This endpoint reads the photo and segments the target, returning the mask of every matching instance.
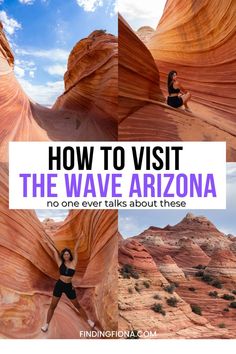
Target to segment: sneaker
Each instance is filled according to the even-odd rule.
[[[93,328],[95,324],[96,323],[91,320],[89,318],[87,321],[91,328]]]
[[[45,325],[41,327],[41,329],[43,332],[47,332],[49,325],[47,322]]]

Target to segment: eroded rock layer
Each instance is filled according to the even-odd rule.
[[[165,7],[164,12],[155,32],[149,35],[147,30],[140,30],[139,38],[133,33],[130,37],[128,25],[120,21],[120,44],[123,48],[120,63],[125,60],[127,64],[126,71],[120,69],[120,92],[130,92],[121,99],[120,118],[124,118],[119,126],[119,136],[120,140],[191,141],[227,141],[227,161],[236,161],[236,144],[235,101],[234,94],[235,88],[236,62],[235,36],[236,30],[236,4],[234,0],[228,0],[224,2],[216,0],[191,1],[193,0],[168,0]],[[184,87],[192,93],[192,99],[189,105],[192,113],[185,112],[182,108],[176,109],[169,107],[158,98],[151,98],[141,89],[146,87],[146,78],[142,78],[143,72],[136,73],[139,62],[148,63],[153,63],[153,58],[160,77],[156,81],[159,88],[149,85],[157,91],[152,96],[159,95],[160,87],[165,97],[168,93],[166,84],[168,72],[175,69]],[[134,106],[131,97],[139,96],[139,109],[128,111],[128,107]],[[142,39],[146,45],[145,51],[140,49],[136,44]],[[134,56],[131,48],[137,48],[139,52]],[[128,72],[132,72],[132,85],[129,79]]]
[[[40,105],[32,101],[25,93],[15,77],[13,69],[14,57],[2,29],[0,29],[0,76],[1,80],[0,93],[0,108],[1,112],[0,127],[0,161],[8,161],[8,141],[46,141],[50,140],[69,141],[92,141],[113,140],[117,139],[117,82],[118,74],[117,63],[118,59],[117,46],[117,38],[113,35],[98,31],[93,32],[89,37],[80,41],[71,52],[68,63],[68,69],[65,75],[65,93],[60,96],[52,109]]]
[[[65,247],[73,248],[77,238],[81,240],[78,255],[79,261],[73,283],[77,291],[78,300],[90,319],[96,321],[100,327],[108,330],[117,328],[117,216],[115,211],[71,211],[65,221],[58,223],[48,220],[41,224],[34,211],[22,210],[9,210],[8,195],[8,141],[50,141],[54,140],[83,141],[115,140],[117,136],[116,114],[117,110],[117,41],[115,37],[102,31],[95,31],[86,39],[77,44],[69,57],[68,70],[65,76],[66,91],[58,100],[52,109],[40,106],[29,99],[16,79],[13,70],[14,58],[1,26],[0,31],[0,108],[1,112],[0,123],[0,252],[1,267],[0,272],[0,338],[80,338],[80,330],[90,330],[90,327],[69,300],[63,295],[56,310],[47,334],[40,331],[40,327],[45,323],[47,311],[51,301],[54,284],[59,277],[58,267],[48,243],[60,250]]]
[[[119,278],[119,329],[132,330],[145,330],[156,331],[155,338],[234,338],[236,334],[235,318],[236,312],[235,306],[236,302],[235,255],[230,251],[230,247],[234,242],[234,235],[228,236],[222,233],[204,216],[197,217],[189,213],[177,224],[173,226],[168,225],[164,228],[152,226],[139,235],[119,241],[119,261],[120,265]],[[211,251],[207,255],[204,250],[207,242]]]

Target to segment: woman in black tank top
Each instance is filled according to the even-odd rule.
[[[59,301],[63,293],[67,296],[67,297],[78,310],[82,318],[89,324],[91,328],[95,328],[95,323],[87,317],[86,313],[78,302],[75,289],[72,284],[72,278],[76,271],[76,267],[78,260],[78,256],[77,256],[79,245],[79,240],[77,240],[74,250],[74,256],[69,248],[65,248],[61,251],[60,256],[57,250],[50,242],[46,241],[47,244],[52,251],[54,255],[55,260],[59,268],[60,277],[57,281],[54,287],[52,300],[47,314],[47,318],[46,323],[41,329],[44,333],[48,330],[50,322]]]
[[[168,75],[167,83],[168,93],[167,104],[175,108],[178,108],[184,105],[186,111],[190,111],[188,104],[188,102],[191,98],[191,94],[183,88],[178,79],[177,78],[177,72],[175,71],[170,71]]]

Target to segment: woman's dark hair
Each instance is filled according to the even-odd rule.
[[[177,72],[173,70],[169,72],[167,80],[167,85],[168,91],[170,94],[169,89],[170,91],[170,87],[173,83],[173,75],[176,74],[177,74]]]
[[[73,259],[73,256],[71,250],[69,248],[65,248],[61,251],[60,256],[60,257],[63,263],[65,262],[64,257],[63,257],[65,252],[68,252],[70,255],[70,261],[74,260]]]

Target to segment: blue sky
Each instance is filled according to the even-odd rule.
[[[137,235],[151,226],[156,226],[163,227],[168,224],[173,225],[177,224],[188,212],[192,212],[195,216],[204,215],[211,221],[212,221],[219,230],[227,234],[231,233],[236,236],[236,163],[227,163],[227,209],[223,210],[151,210],[119,210],[119,230],[124,238]]]
[[[15,72],[24,89],[33,100],[44,105],[50,106],[63,91],[64,87],[63,76],[66,70],[68,56],[74,45],[81,39],[88,36],[94,29],[105,29],[110,33],[117,35],[117,25],[116,4],[116,0],[0,0],[0,20],[3,22],[5,31],[9,40],[15,56]]]
[[[155,30],[161,17],[163,13],[164,7],[166,3],[166,0],[119,0],[118,3],[119,11],[132,28],[136,31],[138,29],[142,26],[150,26]]]

